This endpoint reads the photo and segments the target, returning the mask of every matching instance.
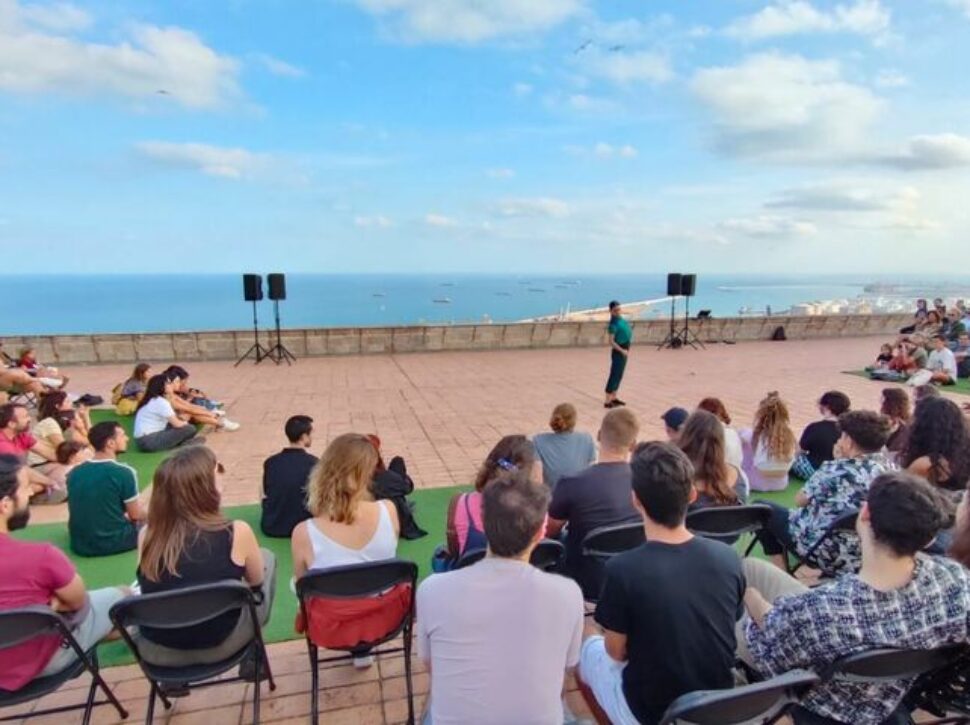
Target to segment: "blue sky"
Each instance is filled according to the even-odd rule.
[[[711,272],[953,272],[970,239],[970,0],[475,0],[372,0],[36,3],[0,0],[0,236],[8,272],[233,272],[274,268],[294,272],[663,272],[674,267]]]

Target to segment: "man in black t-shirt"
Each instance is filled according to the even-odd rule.
[[[576,475],[561,478],[557,484],[549,508],[549,525],[546,536],[555,538],[567,523],[565,568],[568,575],[579,583],[586,599],[594,599],[599,595],[602,579],[602,565],[582,557],[582,541],[589,532],[598,527],[639,520],[639,516],[632,503],[631,475],[629,457],[636,443],[639,427],[637,417],[626,408],[615,408],[604,416],[598,434],[599,449],[598,462]]]
[[[697,496],[692,484],[693,468],[684,453],[669,443],[649,443],[639,446],[631,463],[635,505],[642,515],[647,543],[610,559],[606,567],[606,580],[594,617],[603,630],[603,636],[592,636],[583,643],[578,677],[581,690],[592,708],[600,707],[614,725],[656,724],[672,701],[683,694],[696,690],[732,688],[736,644],[735,625],[743,613],[743,598],[746,587],[739,554],[723,543],[693,536],[684,525],[688,505]]]
[[[285,425],[285,432],[290,445],[264,462],[261,528],[265,536],[289,538],[295,525],[312,516],[306,508],[306,488],[309,474],[319,460],[306,450],[311,446],[312,426],[313,420],[309,416],[297,415],[288,419]]]
[[[799,442],[801,452],[793,466],[792,472],[807,481],[823,463],[834,459],[834,447],[841,435],[838,423],[838,419],[841,414],[850,410],[851,405],[850,400],[844,393],[837,391],[830,391],[823,394],[819,400],[818,407],[823,419],[809,424],[804,430]]]

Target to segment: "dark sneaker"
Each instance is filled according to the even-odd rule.
[[[613,400],[614,406],[615,407],[627,406],[625,402],[619,399]]]

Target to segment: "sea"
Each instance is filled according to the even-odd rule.
[[[403,325],[429,323],[506,322],[604,306],[612,299],[628,302],[663,299],[666,295],[666,274],[582,275],[466,275],[444,274],[402,275],[335,275],[295,273],[286,275],[286,299],[278,304],[282,328]],[[20,335],[182,331],[249,328],[253,323],[253,305],[244,301],[241,275],[33,275],[0,276],[0,289],[8,303],[0,308],[0,335]],[[783,311],[795,304],[821,300],[854,299],[872,284],[905,285],[918,290],[919,278],[902,276],[790,276],[699,274],[696,295],[691,301],[691,313],[709,309],[715,317]],[[260,329],[274,326],[274,303],[266,299],[255,305]],[[654,304],[655,316],[669,316],[669,302]],[[970,276],[948,280],[970,291]],[[677,314],[684,312],[682,299]]]

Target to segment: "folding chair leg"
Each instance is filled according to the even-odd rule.
[[[110,703],[116,710],[122,719],[126,719],[130,715],[115,695],[101,675],[95,653],[92,664],[93,667],[92,672],[93,678],[91,696],[92,704],[95,692],[94,687],[96,685],[101,688]]]
[[[155,706],[156,696],[158,693],[158,688],[155,682],[151,682],[151,686],[146,715],[146,725],[151,725],[153,722]]]
[[[269,660],[267,651],[264,642],[260,642],[259,648],[263,659],[262,667],[265,668],[267,675],[267,679],[270,691],[275,691],[276,687]]]
[[[412,673],[412,663],[411,654],[413,637],[412,639],[411,625],[409,624],[404,627],[404,660],[408,713],[407,725],[414,725],[415,721],[414,703]]]
[[[82,719],[82,725],[89,725],[91,718],[98,686],[98,679],[96,674],[92,669],[92,680],[90,685]]]
[[[318,725],[319,721],[319,705],[318,701],[319,693],[318,651],[315,645],[308,641],[311,670],[311,721],[312,725]]]
[[[262,654],[258,649],[255,655],[255,679],[253,687],[254,692],[253,697],[253,724],[258,725],[260,721],[260,703],[261,687],[260,672],[262,664],[261,660],[263,659]]]

